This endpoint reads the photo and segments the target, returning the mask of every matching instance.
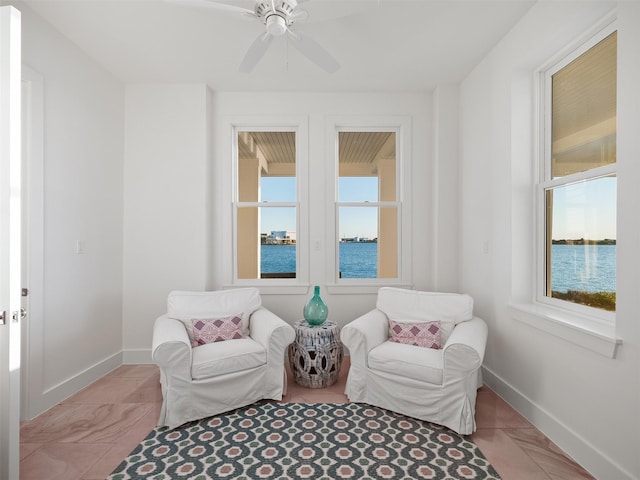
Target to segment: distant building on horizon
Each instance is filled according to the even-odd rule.
[[[291,245],[296,244],[296,231],[291,231],[283,230],[281,231],[272,231],[269,235],[265,234],[261,234],[261,243],[269,245]]]
[[[375,243],[377,242],[377,238],[373,239],[370,239],[366,237],[344,237],[340,239],[341,244],[342,243]]]

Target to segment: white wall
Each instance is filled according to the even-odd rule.
[[[440,112],[432,112],[432,94],[348,94],[248,93],[217,92],[209,98],[206,88],[200,85],[130,85],[126,90],[124,229],[124,362],[150,361],[151,330],[156,317],[165,311],[167,294],[174,289],[218,289],[229,285],[222,273],[225,245],[230,246],[231,233],[223,221],[223,210],[230,207],[230,200],[222,195],[224,183],[231,181],[222,174],[230,159],[229,117],[305,117],[309,126],[309,195],[312,199],[312,217],[324,219],[327,214],[323,199],[326,186],[322,179],[328,160],[326,126],[327,116],[407,116],[411,117],[412,201],[413,287],[420,289],[444,288],[455,291],[457,283],[457,170],[454,165],[457,122],[457,87],[444,87],[440,95]],[[372,308],[375,303],[375,294],[351,295],[329,295],[322,293],[330,308],[331,318],[343,325]],[[263,293],[263,304],[291,323],[299,318],[310,293],[280,295]],[[311,254],[310,284],[326,285],[325,265],[329,260],[322,249]],[[440,153],[433,145],[431,133],[433,123],[443,123],[439,135]],[[438,192],[434,185],[435,158],[444,163],[438,174]],[[440,261],[441,271],[434,275],[430,264]],[[212,133],[211,158],[208,151],[207,132]],[[451,259],[452,268],[443,268],[444,259]],[[323,229],[323,224],[312,222],[311,229]],[[437,241],[442,256],[435,255],[434,245]],[[438,204],[439,226],[433,224]],[[310,235],[322,238],[322,232],[316,231]]]
[[[476,301],[476,313],[489,322],[489,341],[485,361],[486,381],[556,443],[599,479],[640,479],[639,450],[640,406],[640,330],[637,318],[637,295],[639,288],[640,257],[637,250],[640,234],[637,218],[640,142],[636,127],[640,124],[640,61],[640,4],[621,2],[618,7],[618,105],[618,227],[617,336],[624,340],[614,360],[512,319],[508,309],[509,302],[530,299],[533,274],[533,194],[532,190],[534,113],[533,109],[534,71],[576,39],[606,14],[614,5],[605,3],[543,2],[537,4],[462,83],[460,88],[461,164],[461,289],[473,295]]]
[[[428,178],[432,194],[433,216],[429,229],[431,243],[429,247],[432,260],[429,268],[431,283],[430,288],[437,291],[459,292],[459,207],[460,203],[459,174],[459,89],[457,85],[439,85],[433,93],[433,141],[431,147],[433,151],[433,168],[423,178]]]
[[[209,132],[209,94],[206,85],[131,85],[126,88],[125,125],[123,300],[123,316],[124,328],[123,345],[125,363],[149,361],[153,324],[156,318],[166,311],[166,298],[171,290],[205,290],[210,267],[209,252],[210,213],[209,187],[210,183]]]
[[[123,143],[124,89],[121,83],[100,67],[64,37],[22,5],[16,4],[22,12],[23,29],[23,62],[42,76],[44,87],[44,266],[44,291],[31,291],[32,297],[40,296],[43,302],[43,317],[28,317],[30,330],[29,347],[37,361],[26,365],[33,402],[31,416],[57,403],[119,364],[122,346],[122,245]],[[77,240],[84,242],[85,254],[76,254]]]

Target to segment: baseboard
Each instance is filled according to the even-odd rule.
[[[131,364],[152,364],[151,349],[139,349],[137,350],[123,350],[91,366],[79,373],[51,387],[44,389],[42,394],[38,397],[30,400],[29,407],[22,413],[25,415],[24,419],[30,420],[40,415],[78,392],[101,378],[105,375],[122,365]]]
[[[54,386],[44,389],[40,397],[33,400],[29,414],[29,418],[34,418],[70,397],[118,367],[122,364],[122,352],[119,352],[91,366],[79,373]]]
[[[128,350],[122,350],[123,360],[123,364],[127,365],[144,364],[152,364],[153,362],[151,353],[151,349],[132,349]]]
[[[501,397],[558,446],[568,455],[594,476],[599,479],[638,480],[634,475],[623,469],[597,448],[543,408],[531,400],[487,367],[482,366],[484,383]]]

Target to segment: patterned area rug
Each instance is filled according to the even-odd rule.
[[[265,403],[254,405],[185,425],[175,430],[156,428],[106,480],[152,479],[159,480],[189,479],[196,480],[219,479],[481,479],[499,479],[498,474],[472,441],[443,427],[362,404],[286,404]]]

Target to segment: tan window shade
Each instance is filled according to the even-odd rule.
[[[616,162],[616,131],[617,33],[614,32],[585,53],[560,70],[552,76],[552,178],[560,177]]]

